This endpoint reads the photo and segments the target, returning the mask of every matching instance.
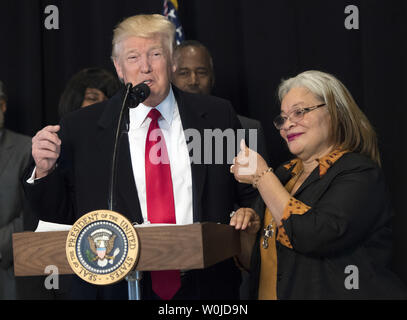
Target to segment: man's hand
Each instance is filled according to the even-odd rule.
[[[54,126],[48,126],[39,131],[32,139],[32,155],[34,159],[36,166],[35,178],[40,178],[44,177],[50,173],[55,167],[56,162],[60,154],[61,141],[56,133],[61,129],[59,125]]]

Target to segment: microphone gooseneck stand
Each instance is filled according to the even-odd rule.
[[[116,206],[115,199],[117,165],[118,152],[117,154],[119,141],[122,134],[127,134],[129,129],[129,114],[128,109],[136,107],[148,97],[150,93],[149,87],[144,83],[140,83],[133,88],[131,83],[127,83],[124,97],[119,116],[118,124],[116,129],[113,153],[111,171],[109,190],[108,207],[109,210],[114,211]],[[127,275],[126,279],[128,283],[128,292],[129,300],[141,300],[141,288],[140,283],[142,276],[141,271],[133,270]],[[123,130],[123,120],[125,113],[127,119],[125,128]]]
[[[109,192],[108,205],[108,210],[114,211],[115,206],[114,199],[114,191],[116,186],[117,158],[117,154],[118,144],[119,138],[124,131],[122,130],[123,122],[123,117],[126,107],[126,105],[130,91],[132,87],[131,82],[126,85],[126,90],[121,108],[119,116],[118,124],[116,129],[114,145],[113,151],[111,171],[110,180]],[[127,132],[127,127],[126,130]]]

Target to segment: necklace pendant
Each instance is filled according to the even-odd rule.
[[[273,232],[274,232],[272,223],[271,223],[265,227],[263,231],[263,236],[262,247],[265,249],[267,249],[269,245],[268,246],[268,241],[271,236],[272,238]]]
[[[262,247],[265,249],[269,248],[268,247],[268,239],[264,238],[262,242]]]

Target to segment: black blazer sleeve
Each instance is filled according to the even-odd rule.
[[[308,187],[308,192],[298,195],[297,199],[312,207],[304,215],[292,215],[282,223],[294,249],[300,253],[317,255],[321,256],[340,253],[351,248],[373,234],[376,230],[386,225],[391,217],[391,210],[387,195],[387,191],[382,171],[372,163],[371,165],[352,165],[349,158],[338,164],[336,169],[317,183],[317,188]],[[319,194],[317,199],[312,199],[311,193]],[[335,165],[330,170],[335,169]]]

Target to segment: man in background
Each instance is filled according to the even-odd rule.
[[[28,163],[30,158],[31,148],[31,138],[14,132],[9,130],[4,127],[4,121],[7,108],[7,97],[3,83],[0,80],[0,300],[4,300],[17,299],[16,280],[14,276],[13,265],[12,234],[16,232],[20,232],[24,230],[24,211],[23,190],[20,181],[20,177]]]
[[[194,40],[188,40],[183,42],[174,49],[174,62],[176,66],[176,70],[172,75],[172,81],[175,86],[186,92],[201,94],[210,95],[214,86],[215,81],[213,60],[208,48],[198,41]],[[267,151],[266,142],[262,126],[259,121],[240,115],[236,115],[244,129],[257,129],[257,147],[252,141],[248,140],[248,146],[252,149],[257,151],[267,162],[270,165],[269,155]]]
[[[215,83],[213,60],[208,48],[201,43],[195,40],[189,40],[183,42],[174,49],[174,61],[176,68],[172,75],[172,80],[173,84],[183,91],[198,94],[210,95]],[[246,142],[251,149],[257,151],[266,161],[271,166],[270,159],[267,151],[266,142],[263,129],[261,123],[257,120],[245,117],[241,115],[237,115],[243,129],[246,129]],[[242,270],[242,284],[240,290],[240,299],[248,299],[248,274]],[[257,141],[252,141],[247,131],[249,129],[255,129],[257,134]]]

